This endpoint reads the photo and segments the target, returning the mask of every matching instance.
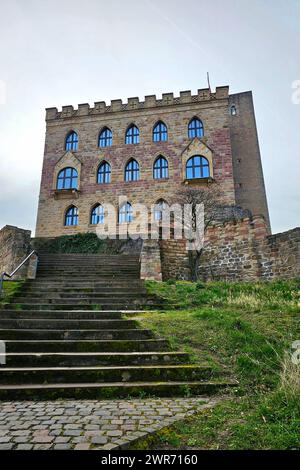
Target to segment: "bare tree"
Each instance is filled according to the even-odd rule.
[[[203,211],[202,230],[204,238],[208,228],[217,217],[221,207],[220,200],[221,193],[218,186],[215,184],[202,189],[198,188],[186,188],[176,195],[176,202],[182,206],[189,205],[191,217],[185,218],[184,225],[185,233],[191,235],[188,235],[187,241],[194,245],[192,249],[189,250],[189,266],[191,273],[191,281],[197,281],[198,277],[198,270],[201,257],[203,253],[203,244],[199,245],[195,242],[194,234],[200,229],[197,226],[197,221],[199,221],[199,211]]]

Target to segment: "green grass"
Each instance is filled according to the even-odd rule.
[[[300,338],[300,279],[293,281],[249,284],[216,282],[207,284],[182,282],[147,283],[149,292],[159,297],[163,302],[165,311],[145,313],[141,319],[143,326],[154,330],[159,336],[171,338],[173,348],[189,351],[194,362],[201,363],[205,362],[225,371],[229,377],[237,379],[239,384],[216,406],[160,434],[160,446],[177,448],[232,449],[300,449],[300,367],[292,364],[290,356],[292,343]]]
[[[21,287],[23,285],[23,281],[4,281],[3,286],[3,290],[2,295],[0,298],[0,308],[9,302],[9,301],[17,292]]]

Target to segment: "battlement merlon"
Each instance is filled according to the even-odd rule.
[[[223,86],[221,87],[216,87],[215,93],[212,93],[210,89],[199,89],[197,95],[192,95],[192,91],[181,91],[179,97],[174,97],[174,93],[166,93],[162,94],[162,99],[157,99],[156,95],[151,95],[145,96],[145,101],[139,101],[139,97],[134,97],[128,98],[127,103],[123,103],[121,99],[112,100],[110,106],[107,106],[104,101],[94,103],[94,107],[90,107],[89,103],[79,104],[78,109],[74,109],[73,105],[63,106],[60,113],[56,107],[46,108],[46,121],[50,121],[74,117],[126,111],[144,109],[150,108],[193,103],[215,100],[229,99],[229,86]]]

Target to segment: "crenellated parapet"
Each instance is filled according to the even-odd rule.
[[[135,110],[151,108],[194,103],[216,100],[228,99],[229,95],[229,86],[224,86],[222,87],[217,87],[215,92],[213,94],[210,89],[199,89],[197,95],[192,95],[192,91],[181,91],[179,97],[174,97],[174,93],[168,93],[162,94],[162,99],[157,99],[156,95],[146,95],[144,101],[140,101],[138,97],[134,97],[128,98],[127,103],[123,103],[121,99],[112,100],[109,106],[103,101],[95,102],[93,108],[87,103],[77,105],[79,109],[74,109],[73,105],[63,106],[61,112],[55,107],[46,109],[46,121],[71,118],[81,116],[93,115]]]

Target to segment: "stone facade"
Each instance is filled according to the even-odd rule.
[[[26,257],[30,252],[30,245],[31,233],[30,231],[7,225],[0,230],[0,273],[4,272],[11,274]],[[26,278],[27,277],[28,263],[14,276],[14,280]],[[30,275],[33,276],[32,265],[30,268]]]
[[[263,215],[267,223],[268,233],[270,232],[270,225],[266,194],[263,175],[255,116],[252,96],[252,92],[237,93],[229,96],[229,102],[230,109],[234,106],[236,115],[230,114],[229,120],[233,165],[233,172],[235,184],[235,194],[236,204],[248,209],[255,215]]]
[[[136,98],[129,98],[127,103],[114,99],[109,107],[103,102],[97,102],[92,108],[87,104],[80,104],[76,110],[71,106],[64,106],[60,112],[55,108],[46,109],[46,136],[36,233],[36,237],[44,238],[86,232],[95,232],[97,226],[91,224],[91,212],[96,204],[112,204],[118,209],[121,201],[146,204],[149,210],[162,198],[170,205],[177,202],[176,197],[185,187],[204,188],[216,184],[220,191],[220,214],[206,233],[204,248],[199,269],[199,277],[205,280],[217,279],[250,281],[260,279],[287,278],[299,276],[299,229],[276,235],[271,235],[270,224],[252,96],[250,92],[229,95],[229,87],[217,87],[215,94],[208,89],[199,90],[195,96],[189,91],[181,92],[179,98],[170,93],[164,94],[161,99],[148,95],[143,102]],[[171,238],[167,240],[145,240],[141,246],[141,279],[190,279],[189,258],[185,240],[175,240]],[[209,164],[209,177],[195,180],[186,180],[186,163],[193,155],[203,155]],[[73,167],[78,172],[78,186],[76,190],[57,190],[57,179],[59,172],[66,167]],[[153,164],[160,154],[168,160],[168,178],[153,179]],[[138,162],[140,170],[138,181],[126,182],[124,176],[125,166],[132,157]],[[188,124],[195,117],[202,121],[204,128],[204,137],[188,138]],[[111,165],[111,182],[103,184],[97,184],[97,174],[99,166],[104,161]],[[153,128],[159,120],[167,126],[168,140],[159,142],[153,142]],[[138,127],[140,135],[139,144],[125,144],[126,130],[133,124]],[[78,225],[65,226],[65,213],[72,204],[78,208]],[[99,133],[106,127],[112,131],[112,146],[99,148]],[[70,151],[65,150],[66,137],[71,130],[78,134],[78,149]],[[127,234],[128,224],[121,230],[118,226],[119,233]]]
[[[199,278],[205,281],[217,280],[238,281],[250,281],[280,279],[288,279],[300,277],[300,227],[284,233],[273,235],[268,235],[268,227],[264,218],[258,216],[252,218],[216,223],[209,227],[206,234],[203,253],[200,259]],[[188,257],[185,240],[165,240],[160,242],[162,250],[162,271],[164,281],[171,278],[188,280],[190,276]]]
[[[157,240],[144,240],[140,256],[141,270],[140,278],[146,280],[150,280],[161,281],[162,279],[161,257],[160,248],[159,244]]]
[[[91,224],[91,209],[98,203],[111,203],[118,207],[118,196],[123,196],[132,203],[143,203],[150,207],[160,199],[164,199],[170,204],[176,201],[176,194],[187,184],[202,188],[212,181],[218,183],[221,190],[221,204],[235,205],[237,197],[243,202],[243,207],[263,215],[269,224],[267,206],[254,201],[256,195],[259,200],[266,200],[261,166],[256,165],[257,183],[248,201],[247,193],[243,199],[237,189],[241,175],[235,169],[237,160],[244,149],[239,147],[233,138],[238,132],[233,123],[235,118],[241,122],[243,112],[246,116],[242,125],[236,127],[241,130],[243,140],[245,134],[253,136],[253,142],[248,141],[247,158],[260,163],[259,149],[256,144],[257,138],[252,100],[244,101],[236,116],[231,116],[230,107],[232,100],[228,87],[219,87],[214,94],[209,89],[199,90],[197,95],[192,95],[190,91],[182,92],[177,99],[172,93],[164,94],[160,101],[154,96],[147,96],[144,102],[140,102],[138,98],[129,98],[127,105],[116,99],[108,106],[102,102],[98,103],[92,108],[87,104],[79,105],[77,111],[71,106],[64,106],[59,113],[56,108],[47,109],[46,116],[47,127],[36,233],[36,237],[53,237],[81,232],[95,231],[95,226]],[[209,162],[211,178],[200,181],[185,181],[185,164],[189,157],[194,155],[204,155]],[[65,167],[73,167],[78,171],[79,182],[77,191],[56,191],[56,185],[58,172]],[[169,162],[169,178],[157,180],[153,179],[153,165],[158,155],[163,155]],[[124,182],[124,167],[131,157],[136,159],[140,167],[140,181]],[[205,137],[192,139],[188,138],[188,124],[193,117],[198,117],[203,123]],[[166,124],[168,131],[168,140],[164,142],[153,142],[152,132],[154,125],[160,120]],[[102,161],[107,161],[111,166],[111,183],[97,184],[97,171]],[[79,221],[77,226],[64,227],[65,212],[72,204],[79,209]],[[125,145],[125,134],[130,123],[138,126],[140,133],[140,144]],[[99,133],[106,126],[113,131],[113,146],[99,149],[98,143]],[[79,135],[78,151],[65,151],[66,136],[72,129]]]

